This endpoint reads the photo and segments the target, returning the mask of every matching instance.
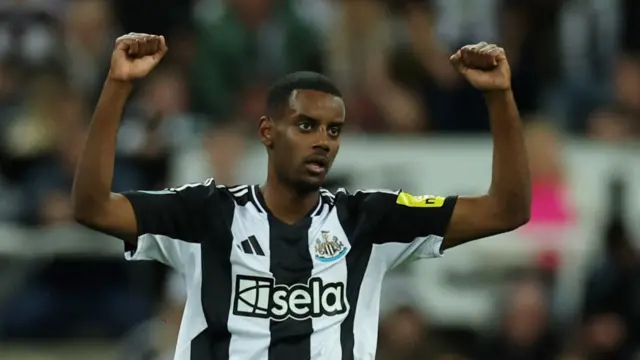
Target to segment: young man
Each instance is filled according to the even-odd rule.
[[[444,250],[468,241],[512,230],[528,222],[530,203],[529,174],[518,113],[510,88],[510,71],[503,49],[485,43],[464,47],[450,58],[463,76],[485,94],[494,133],[493,181],[487,195],[472,197],[413,196],[404,192],[383,191],[329,192],[321,187],[337,153],[346,110],[339,90],[322,75],[304,72],[292,74],[275,83],[269,93],[266,114],[259,121],[259,136],[268,153],[268,174],[264,185],[222,186],[212,180],[157,192],[140,191],[121,194],[110,193],[118,123],[134,80],[145,77],[168,51],[163,37],[131,33],[118,39],[112,56],[110,73],[95,111],[89,138],[76,174],[73,197],[77,222],[125,240],[127,260],[159,260],[185,274],[188,296],[175,356],[178,360],[243,359],[373,359],[376,350],[379,298],[382,280],[387,270],[406,259],[439,257]]]

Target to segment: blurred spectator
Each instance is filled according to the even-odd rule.
[[[599,109],[593,112],[589,117],[587,125],[587,134],[590,138],[610,143],[620,142],[637,138],[640,133],[640,110],[634,112],[630,107],[625,108],[621,106],[613,107]]]
[[[23,73],[19,65],[16,61],[4,60],[0,60],[0,174],[10,178],[11,172],[9,149],[9,138],[6,134],[10,126],[12,113],[19,104],[22,90],[20,86]]]
[[[565,225],[574,221],[576,216],[568,191],[562,153],[563,148],[562,139],[557,129],[550,121],[534,121],[527,125],[525,135],[531,170],[532,180],[532,200],[531,219],[528,226],[537,225]]]
[[[413,307],[404,305],[399,307],[384,317],[380,325],[379,338],[376,360],[466,360],[470,348],[469,344],[459,346],[465,341],[452,341],[442,334],[437,334],[429,328],[422,314]]]
[[[553,360],[558,353],[559,347],[559,341],[550,329],[548,299],[543,283],[535,278],[525,278],[516,282],[509,290],[505,299],[506,302],[502,308],[501,327],[498,334],[487,339],[481,345],[477,360],[523,360],[527,359],[544,360]]]
[[[0,222],[8,222],[13,223],[18,221],[23,210],[20,205],[21,201],[19,189],[15,187],[2,175],[0,170]]]
[[[640,26],[640,6],[638,2],[633,0],[620,0],[622,22],[621,45],[623,53],[618,57],[619,61],[616,70],[616,93],[618,100],[624,105],[630,107],[636,112],[640,112],[640,35]]]
[[[640,256],[632,244],[631,234],[627,229],[622,219],[622,202],[625,197],[622,183],[616,181],[613,185],[611,197],[613,204],[604,239],[604,246],[602,254],[597,260],[595,267],[589,276],[587,281],[583,319],[585,323],[584,342],[583,346],[590,360],[617,360],[630,359],[634,356],[640,355]]]
[[[204,139],[204,148],[208,155],[212,170],[218,184],[231,185],[237,183],[237,172],[238,164],[242,159],[245,154],[246,133],[233,128],[218,128],[207,133]]]
[[[565,230],[575,223],[577,216],[568,186],[563,159],[563,148],[562,139],[558,129],[552,122],[542,119],[531,120],[525,130],[525,139],[529,157],[532,180],[532,196],[531,217],[530,221],[522,231],[526,231],[538,244],[548,245],[537,256],[537,265],[552,275],[558,268],[562,260],[560,253],[557,248],[562,246],[567,240]]]
[[[203,130],[202,121],[189,112],[189,97],[187,85],[181,71],[176,68],[169,67],[158,69],[151,75],[127,110],[121,125],[118,140],[118,153],[128,163],[132,163],[142,170],[144,176],[141,180],[144,188],[153,189],[166,187],[168,163],[172,153],[179,146],[195,142],[197,145],[202,136],[197,134]]]
[[[25,66],[41,66],[55,58],[55,52],[62,29],[60,18],[64,11],[66,1],[62,0],[5,0],[0,3],[0,59],[11,58],[17,60]]]
[[[621,20],[622,24],[621,29],[621,47],[624,52],[629,54],[640,55],[640,37],[637,36],[640,32],[640,24],[638,21],[640,18],[640,4],[634,0],[621,0],[619,4],[621,8]]]
[[[193,89],[193,104],[195,109],[209,116],[217,123],[228,123],[246,129],[247,121],[255,122],[263,110],[261,106],[268,86],[274,79],[284,74],[298,70],[321,70],[321,59],[319,39],[313,28],[301,20],[291,8],[278,6],[279,0],[227,0],[222,4],[215,4],[218,11],[205,13],[199,12],[198,27],[196,38],[197,51],[194,59],[192,83]]]
[[[7,117],[5,129],[2,135],[8,156],[15,158],[34,158],[45,155],[55,148],[56,137],[63,127],[59,127],[54,117],[63,96],[68,89],[64,75],[58,71],[48,71],[35,74],[27,85],[27,92],[24,100],[16,110]]]
[[[428,354],[427,341],[427,327],[421,314],[411,307],[401,307],[387,316],[380,325],[380,339],[377,354],[379,360],[393,359],[396,360],[411,360],[424,359]]]
[[[341,6],[340,1],[330,0],[290,0],[291,8],[303,19],[315,28],[320,33],[326,36],[330,33],[332,27],[336,21],[336,17],[340,16],[339,7]]]
[[[44,226],[69,225],[74,222],[71,209],[70,192],[76,165],[85,139],[88,113],[82,98],[72,91],[57,97],[57,101],[47,114],[52,128],[51,140],[52,144],[47,153],[28,168],[24,179],[25,201],[27,205],[27,210],[26,218],[29,223]],[[139,188],[140,183],[134,170],[118,166],[114,180],[113,187],[115,191],[123,191],[129,189]]]
[[[0,309],[0,315],[3,321],[0,325],[0,335],[3,339],[48,341],[61,339],[78,338],[89,339],[93,338],[114,339],[122,336],[151,315],[150,305],[140,291],[130,286],[130,279],[124,265],[89,257],[82,259],[62,259],[54,261],[41,268],[30,280],[27,286],[9,299],[9,303]]]
[[[97,94],[100,89],[109,65],[111,52],[115,38],[110,8],[107,0],[77,0],[69,2],[65,26],[65,31],[63,40],[64,50],[62,57],[65,61],[65,65],[69,74],[71,85],[78,91],[87,94],[88,100],[94,102],[97,98]]]
[[[559,51],[557,47],[557,33],[559,14],[564,1],[548,0],[503,0],[500,25],[501,38],[500,43],[504,44],[512,71],[512,85],[521,113],[528,114],[538,111],[541,105],[542,97],[547,89],[547,84],[557,82],[560,74],[560,68]]]
[[[21,70],[22,70],[17,61],[6,59],[0,61],[0,126],[8,114],[6,113],[20,100],[21,88],[20,90],[21,77],[24,75]]]
[[[373,1],[341,2],[331,31],[327,35],[327,43],[326,62],[328,75],[335,80],[344,93],[349,113],[349,125],[364,131],[417,131],[425,128],[424,112],[414,95],[402,88],[391,77],[389,58],[392,52],[394,40],[393,26],[384,5]]]
[[[533,32],[540,32],[539,21],[533,26],[532,12],[539,4],[508,3],[504,6],[496,1],[432,1],[406,1],[394,3],[398,18],[396,25],[404,35],[399,38],[393,61],[394,72],[398,79],[420,95],[421,102],[426,105],[431,128],[437,131],[476,132],[485,132],[489,130],[488,117],[481,94],[466,83],[451,69],[448,59],[453,50],[463,45],[480,41],[497,41],[506,49],[511,67],[513,86],[520,110],[524,113],[535,110],[539,93],[539,80],[534,72],[539,69],[539,61],[530,54],[537,54],[539,48],[529,40]]]
[[[390,9],[395,16],[394,27],[396,31],[394,48],[389,61],[395,78],[402,84],[412,90],[417,96],[425,111],[426,129],[441,131],[456,126],[457,119],[453,113],[457,99],[454,98],[453,92],[465,85],[460,77],[454,70],[449,62],[450,50],[455,46],[447,42],[452,39],[443,34],[449,32],[440,28],[438,24],[447,24],[447,22],[439,22],[440,17],[438,11],[445,11],[441,6],[448,7],[447,3],[434,3],[430,1],[408,1],[396,2],[388,1]]]
[[[589,112],[600,106],[606,105],[613,100],[612,82],[613,76],[613,71],[619,47],[620,19],[621,11],[619,2],[606,0],[564,0],[560,8],[558,30],[558,49],[560,53],[560,93],[552,92],[554,107],[562,109],[554,114],[571,130],[584,131],[586,118]]]
[[[617,99],[622,105],[630,108],[636,111],[640,111],[640,56],[633,54],[622,54],[619,59],[615,72],[615,90]]]

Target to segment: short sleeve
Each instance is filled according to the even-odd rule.
[[[442,256],[441,245],[452,215],[458,196],[441,196],[429,195],[415,196],[402,191],[361,191],[354,194],[358,203],[358,211],[362,213],[363,217],[375,234],[373,238],[374,245],[386,245],[390,263],[395,265],[408,259],[434,258]]]
[[[125,243],[125,259],[130,260],[155,260],[170,266],[177,270],[182,271],[185,260],[207,235],[207,224],[206,219],[212,217],[212,203],[217,193],[213,178],[201,183],[184,185],[178,188],[172,188],[159,191],[134,191],[122,193],[132,204],[136,218],[138,230],[137,247]]]

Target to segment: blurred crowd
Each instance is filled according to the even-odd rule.
[[[447,60],[459,46],[480,41],[494,42],[505,48],[513,71],[513,88],[527,128],[534,178],[534,222],[572,221],[574,214],[569,200],[563,200],[562,166],[558,158],[564,133],[610,143],[638,139],[640,124],[640,2],[631,0],[95,0],[0,0],[0,221],[45,229],[72,224],[69,194],[75,164],[84,141],[92,110],[108,70],[111,50],[117,36],[131,31],[165,35],[170,49],[166,60],[137,88],[125,112],[119,136],[114,190],[165,188],[173,154],[182,147],[202,146],[219,183],[235,183],[236,165],[254,134],[270,81],[296,70],[314,70],[330,76],[342,89],[347,103],[349,132],[363,133],[406,134],[484,134],[490,130],[481,95],[460,80]],[[614,215],[604,237],[607,249],[589,278],[583,315],[571,329],[555,328],[549,309],[550,265],[541,260],[540,270],[517,279],[505,292],[500,325],[492,334],[470,334],[432,329],[412,307],[402,308],[383,322],[380,337],[380,359],[559,359],[631,359],[640,342],[640,297],[638,257],[620,216]],[[151,314],[152,307],[139,298],[110,295],[109,300],[97,295],[95,303],[105,303],[105,320],[117,322],[104,334],[118,336]],[[76,306],[70,299],[86,281],[65,264],[57,277],[51,270],[27,298],[41,299],[59,296],[60,302]],[[10,312],[29,315],[18,317],[4,336],[54,336],[43,326],[33,333],[34,309],[46,309],[46,303],[25,302]],[[179,320],[180,296],[169,296],[167,308],[179,303],[167,318]],[[113,279],[112,266],[92,272]],[[78,285],[59,287],[50,285],[69,282],[71,272]],[[66,316],[55,308],[57,322]]]
[[[246,139],[252,137],[256,120],[261,114],[266,90],[272,80],[289,72],[306,69],[325,73],[340,85],[348,105],[350,131],[380,133],[480,133],[489,131],[481,96],[455,74],[447,58],[459,46],[480,41],[496,42],[506,49],[513,71],[513,86],[524,118],[550,123],[569,132],[610,141],[637,136],[640,104],[640,28],[637,24],[640,5],[632,0],[400,0],[396,1],[280,0],[76,0],[5,0],[0,5],[0,198],[21,197],[22,207],[0,205],[0,217],[30,225],[54,225],[70,221],[67,195],[72,173],[93,107],[108,69],[112,45],[117,35],[133,31],[164,34],[171,48],[167,60],[138,88],[123,121],[118,144],[119,156],[115,190],[130,188],[154,188],[165,185],[168,160],[176,147],[199,143],[205,147],[219,183],[233,183],[236,161],[242,157]]]

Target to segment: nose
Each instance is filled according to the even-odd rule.
[[[316,132],[317,134],[314,145],[314,149],[320,149],[328,153],[330,150],[329,143],[330,139],[326,128],[322,127]]]

